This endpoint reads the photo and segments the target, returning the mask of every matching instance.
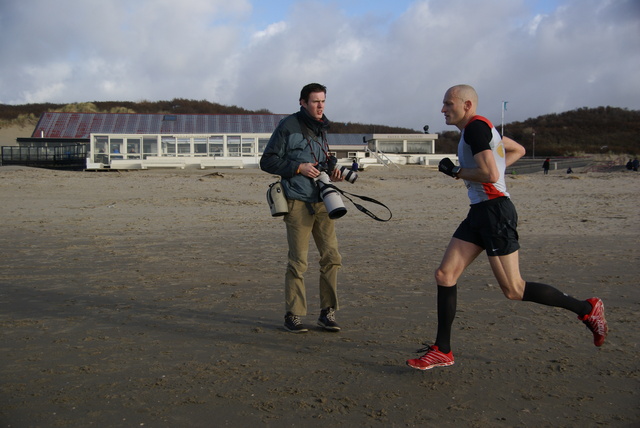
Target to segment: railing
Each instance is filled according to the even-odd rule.
[[[366,147],[366,151],[370,153],[383,165],[388,168],[388,165],[391,164],[395,166],[397,168],[401,168],[396,164],[386,155],[382,152],[378,150],[379,151],[373,151]]]
[[[575,171],[578,168],[587,168],[594,163],[592,159],[587,157],[583,158],[579,158],[550,158],[550,171],[560,170],[565,171],[570,167]],[[506,174],[528,174],[540,172],[543,173],[542,164],[545,158],[533,159],[526,158],[528,159],[521,159],[506,169]]]
[[[15,165],[55,169],[60,169],[81,170],[85,168],[87,155],[87,146],[79,144],[77,145],[50,147],[32,147],[10,146],[2,146],[1,162],[2,166]]]

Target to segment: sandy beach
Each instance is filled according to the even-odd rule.
[[[610,333],[602,348],[593,347],[591,332],[568,311],[504,299],[483,255],[469,268],[459,283],[459,313],[452,333],[456,365],[420,372],[404,365],[424,341],[433,341],[436,327],[434,272],[455,227],[468,211],[468,201],[463,184],[428,168],[417,166],[397,169],[375,168],[362,172],[356,184],[339,183],[344,190],[378,199],[393,209],[393,219],[387,223],[375,222],[346,202],[348,214],[336,222],[344,266],[340,275],[341,308],[336,318],[344,329],[338,334],[317,330],[317,252],[311,244],[307,289],[311,312],[304,320],[312,330],[298,336],[283,330],[283,281],[287,250],[283,219],[270,217],[264,194],[273,177],[258,170],[170,170],[115,172],[70,172],[18,167],[0,167],[0,327],[0,427],[210,427],[214,426],[337,427],[637,427],[640,422],[640,330],[639,173],[627,172],[565,174],[557,171],[509,177],[507,183],[520,217],[521,267],[525,279],[549,283],[579,298],[598,296],[604,300]]]

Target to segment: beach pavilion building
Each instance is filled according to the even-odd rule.
[[[257,167],[261,156],[275,127],[288,114],[160,114],[47,112],[42,115],[30,138],[19,138],[17,142],[21,149],[36,148],[40,151],[44,150],[72,152],[71,147],[75,147],[75,152],[85,153],[87,170],[118,169],[145,169],[154,167],[175,168]],[[338,158],[341,164],[350,165],[354,159],[363,167],[374,165],[405,164],[437,165],[440,156],[435,156],[435,142],[437,134],[328,134],[331,152]],[[76,147],[82,147],[84,151],[78,151]]]

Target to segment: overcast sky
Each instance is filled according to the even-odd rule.
[[[297,0],[0,0],[0,104],[18,104],[44,102],[62,103],[119,100],[132,101],[188,98],[280,113],[297,112],[300,87],[309,82],[320,82],[328,86],[326,113],[330,120],[403,126],[418,130],[429,124],[431,132],[454,129],[445,125],[440,109],[445,90],[456,83],[475,85],[480,97],[479,112],[500,125],[503,101],[508,101],[504,123],[585,107],[612,106],[640,110],[640,1],[636,0]]]

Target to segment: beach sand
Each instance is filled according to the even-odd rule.
[[[436,318],[433,273],[455,227],[466,214],[469,203],[462,183],[420,166],[398,169],[374,168],[361,173],[356,184],[340,183],[342,189],[381,200],[393,210],[393,219],[386,223],[373,221],[346,202],[349,214],[336,221],[344,267],[340,274],[340,334],[318,330],[317,253],[312,243],[307,278],[309,334],[294,335],[283,330],[283,283],[287,250],[283,219],[270,217],[264,194],[273,177],[258,170],[171,170],[116,172],[70,172],[18,167],[0,167],[0,328],[0,427],[193,427],[236,426],[509,427],[638,426],[640,419],[640,374],[639,203],[640,174],[629,172],[509,176],[508,186],[520,216],[521,266],[524,279],[549,283],[578,298],[598,296],[604,300],[610,332],[605,345],[597,349],[587,328],[569,311],[504,299],[482,254],[459,281],[459,310],[452,334],[456,365],[423,372],[407,368],[404,360],[421,355],[414,351],[435,338]]]

